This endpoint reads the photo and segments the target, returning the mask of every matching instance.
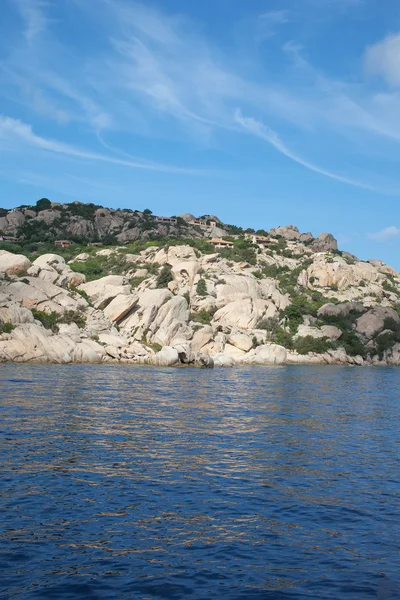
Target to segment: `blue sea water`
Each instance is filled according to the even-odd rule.
[[[400,369],[332,367],[253,367],[207,370],[112,366],[0,365],[0,471],[0,597],[14,600],[169,599],[283,600],[314,599],[354,600],[400,598]]]

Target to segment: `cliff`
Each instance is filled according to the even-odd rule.
[[[49,253],[29,252],[21,246],[26,254],[0,250],[0,360],[22,362],[112,362],[166,365],[230,366],[238,364],[299,364],[400,365],[400,274],[380,261],[361,261],[351,254],[338,251],[336,241],[330,233],[315,237],[288,225],[257,236],[241,234],[227,239],[228,247],[215,248],[203,237],[182,240],[172,237],[158,241],[136,241],[126,245],[100,249],[74,246]]]

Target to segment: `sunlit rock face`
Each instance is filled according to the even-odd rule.
[[[400,276],[394,269],[377,260],[365,262],[350,254],[338,252],[336,239],[330,234],[302,234],[294,225],[273,229],[257,244],[244,235],[234,238],[229,252],[201,242],[164,245],[153,242],[141,245],[79,248],[67,261],[56,252],[28,257],[0,250],[0,360],[22,362],[110,362],[127,364],[144,363],[162,366],[190,365],[204,367],[229,367],[241,364],[350,364],[357,365],[400,364]],[[87,231],[92,227],[129,233],[126,223],[131,223],[123,213],[97,209]],[[28,214],[1,217],[4,228],[9,228]],[[47,210],[39,212],[38,217],[51,224],[53,216]]]

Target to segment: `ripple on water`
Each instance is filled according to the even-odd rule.
[[[209,371],[139,367],[2,365],[0,440],[1,481],[0,597],[13,599],[101,599],[106,598],[263,600],[400,598],[399,497],[399,406],[400,370],[333,367],[243,368]]]

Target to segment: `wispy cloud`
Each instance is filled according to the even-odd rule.
[[[372,191],[375,191],[372,187],[362,182],[360,182],[322,168],[314,164],[303,159],[288,148],[275,131],[261,122],[251,117],[244,117],[239,108],[235,112],[235,121],[243,127],[243,129],[252,134],[263,139],[273,146],[277,150],[284,155],[302,166],[317,173],[344,183]]]
[[[383,229],[375,233],[371,233],[368,237],[377,241],[381,242],[385,242],[391,239],[400,237],[400,229],[395,226],[390,226],[388,227]]]
[[[365,54],[365,67],[368,74],[381,76],[390,85],[396,87],[400,87],[400,33],[388,36],[381,41],[368,47]]]
[[[152,171],[158,171],[168,173],[193,174],[202,174],[201,171],[160,164],[149,162],[143,162],[121,159],[81,149],[65,143],[55,140],[43,138],[35,134],[30,125],[14,119],[0,115],[0,141],[21,143],[40,150],[60,154],[85,160],[107,162],[111,164]]]
[[[25,28],[24,32],[25,38],[29,44],[32,44],[35,40],[46,28],[48,21],[45,12],[47,4],[41,0],[14,0],[15,4],[18,9],[25,24]]]
[[[91,131],[93,150],[83,150],[76,145],[39,137],[24,123],[14,122],[14,133],[22,143],[56,153],[139,168],[180,173],[192,171],[131,157],[129,144],[120,149],[105,139],[117,132],[130,137],[136,149],[136,132],[145,130],[149,137],[168,138],[182,142],[211,143],[223,132],[236,136],[250,133],[265,140],[282,154],[311,171],[343,183],[369,190],[387,192],[390,184],[367,165],[362,173],[354,157],[358,152],[367,158],[369,149],[393,160],[392,143],[400,141],[399,96],[395,90],[374,90],[363,81],[361,72],[350,81],[333,79],[313,66],[296,40],[278,42],[273,61],[249,70],[247,65],[256,58],[248,55],[242,62],[236,56],[225,53],[216,40],[210,42],[189,18],[172,15],[139,2],[119,0],[75,0],[71,5],[82,12],[74,18],[85,20],[88,31],[97,44],[80,48],[78,38],[76,47],[65,47],[52,31],[52,21],[46,11],[49,7],[41,0],[10,0],[16,4],[24,17],[27,48],[12,47],[6,60],[0,61],[0,85],[6,84],[8,93],[43,116],[54,119],[57,123],[78,125],[85,135]],[[390,81],[396,81],[396,69],[386,56],[395,54],[392,47],[397,37],[367,50],[365,61],[370,73],[390,73]],[[268,11],[258,16],[258,21],[268,30],[274,31],[300,18],[300,11],[282,9]],[[362,0],[325,0],[330,7],[356,6]],[[318,0],[306,0],[308,8],[322,4]],[[240,142],[231,142],[228,149],[235,146],[240,152]],[[292,144],[287,139],[296,139],[295,152]],[[309,18],[313,11],[309,10],[303,18]],[[38,33],[46,30],[45,40]],[[102,153],[104,146],[111,154]],[[272,129],[262,123],[272,123]],[[242,112],[234,112],[239,105]]]

